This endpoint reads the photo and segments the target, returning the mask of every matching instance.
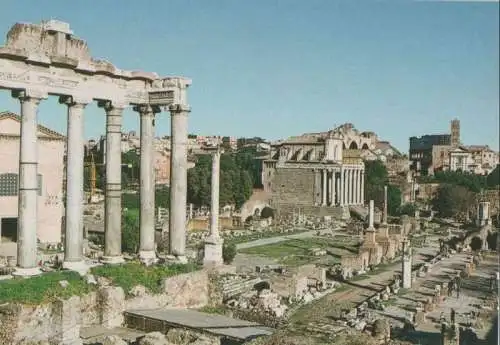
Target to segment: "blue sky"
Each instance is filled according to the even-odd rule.
[[[318,0],[219,0],[69,1],[55,0],[38,2],[18,0],[4,3],[0,15],[0,35],[4,36],[14,22],[36,22],[52,18],[69,22],[76,36],[86,40],[94,57],[107,59],[122,69],[154,71],[162,75],[184,75],[194,79],[189,95],[191,107],[190,132],[210,135],[258,136],[275,139],[312,131],[324,131],[346,122],[352,122],[358,129],[374,131],[403,151],[408,151],[408,136],[449,131],[449,120],[455,117],[461,119],[462,141],[467,144],[486,144],[499,149],[499,3]],[[39,114],[40,123],[65,133],[66,111],[54,97],[42,103]],[[105,115],[95,104],[87,107],[85,129],[87,138],[104,134]],[[5,91],[0,91],[0,110],[19,111],[19,104]],[[169,134],[169,114],[161,113],[157,121],[157,134]],[[130,110],[124,116],[124,130],[138,129],[138,117]]]

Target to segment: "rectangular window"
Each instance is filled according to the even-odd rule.
[[[2,173],[4,174],[0,174],[0,196],[17,196],[18,194],[18,175],[15,173]]]

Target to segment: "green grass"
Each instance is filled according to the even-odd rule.
[[[228,307],[224,305],[219,305],[215,306],[205,306],[199,309],[198,311],[206,313],[211,314],[225,315],[228,309]]]
[[[309,230],[296,230],[298,231],[288,232],[277,232],[273,231],[257,233],[246,235],[234,237],[230,239],[227,240],[228,243],[233,243],[235,244],[244,243],[260,239],[267,238],[280,237],[298,234],[301,233],[308,231]]]
[[[243,253],[264,256],[280,260],[283,264],[294,265],[298,265],[310,262],[324,259],[324,257],[318,256],[312,256],[309,251],[312,248],[319,248],[326,249],[335,255],[330,255],[327,257],[332,257],[334,262],[337,262],[342,254],[346,254],[354,251],[357,244],[357,242],[351,242],[339,244],[337,239],[333,238],[311,237],[312,238],[296,239],[292,239],[277,243],[243,249],[238,252]]]
[[[73,295],[81,295],[90,291],[93,287],[87,284],[78,273],[69,271],[59,271],[57,272],[50,272],[36,277],[32,277],[28,279],[20,278],[16,278],[8,280],[0,281],[0,303],[13,302],[28,304],[38,304],[51,302],[59,298],[67,299]],[[62,287],[58,281],[67,280],[69,284],[66,288]]]
[[[180,274],[194,271],[199,269],[199,266],[192,264],[180,264],[165,266],[157,265],[147,267],[138,262],[131,262],[121,265],[110,265],[98,266],[91,269],[92,274],[110,279],[114,285],[122,287],[127,294],[134,286],[142,285],[150,291],[154,293],[160,292],[161,282],[162,279]]]

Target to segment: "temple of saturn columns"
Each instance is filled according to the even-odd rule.
[[[187,143],[189,106],[187,100],[187,89],[192,80],[181,77],[160,77],[155,73],[121,70],[109,62],[92,58],[86,42],[74,36],[69,24],[52,20],[37,24],[15,24],[8,33],[5,45],[0,48],[0,89],[10,90],[20,103],[21,122],[19,173],[17,276],[38,274],[37,258],[37,108],[50,94],[59,97],[59,102],[67,107],[67,166],[65,224],[65,250],[63,267],[76,270],[84,270],[83,251],[83,232],[84,110],[87,104],[96,101],[106,114],[106,143],[105,230],[104,263],[123,263],[121,249],[121,137],[122,115],[125,108],[131,107],[139,113],[141,142],[140,155],[140,257],[143,262],[155,261],[154,225],[155,221],[153,151],[155,115],[167,108],[171,116],[171,161],[170,240],[170,254],[182,259],[185,253],[186,205],[187,179]]]

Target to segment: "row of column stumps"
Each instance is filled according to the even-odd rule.
[[[48,97],[46,93],[35,90],[12,91],[12,97],[19,99],[21,107],[21,116],[19,174],[17,267],[12,275],[25,276],[36,275],[42,273],[37,264],[37,213],[38,183],[37,113],[40,102]],[[59,103],[67,105],[67,163],[65,222],[65,248],[63,268],[85,273],[88,268],[84,262],[83,250],[84,154],[84,139],[83,124],[85,107],[94,100],[70,96],[60,96]],[[105,240],[103,262],[114,264],[124,262],[121,250],[121,133],[123,111],[128,104],[109,101],[99,101],[97,105],[106,111],[106,157],[105,218]],[[170,252],[181,261],[185,260],[186,202],[187,182],[187,143],[189,106],[180,104],[169,105],[171,117],[171,176],[170,213]],[[141,118],[140,199],[140,239],[139,258],[146,264],[151,264],[157,260],[155,252],[155,179],[153,166],[154,162],[154,122],[155,114],[161,112],[159,107],[147,105],[140,105],[133,108],[139,112]]]
[[[337,205],[341,206],[346,205],[364,205],[364,170],[358,169],[341,169],[338,177],[336,171],[330,171],[327,169],[321,169],[321,206],[333,206]]]

